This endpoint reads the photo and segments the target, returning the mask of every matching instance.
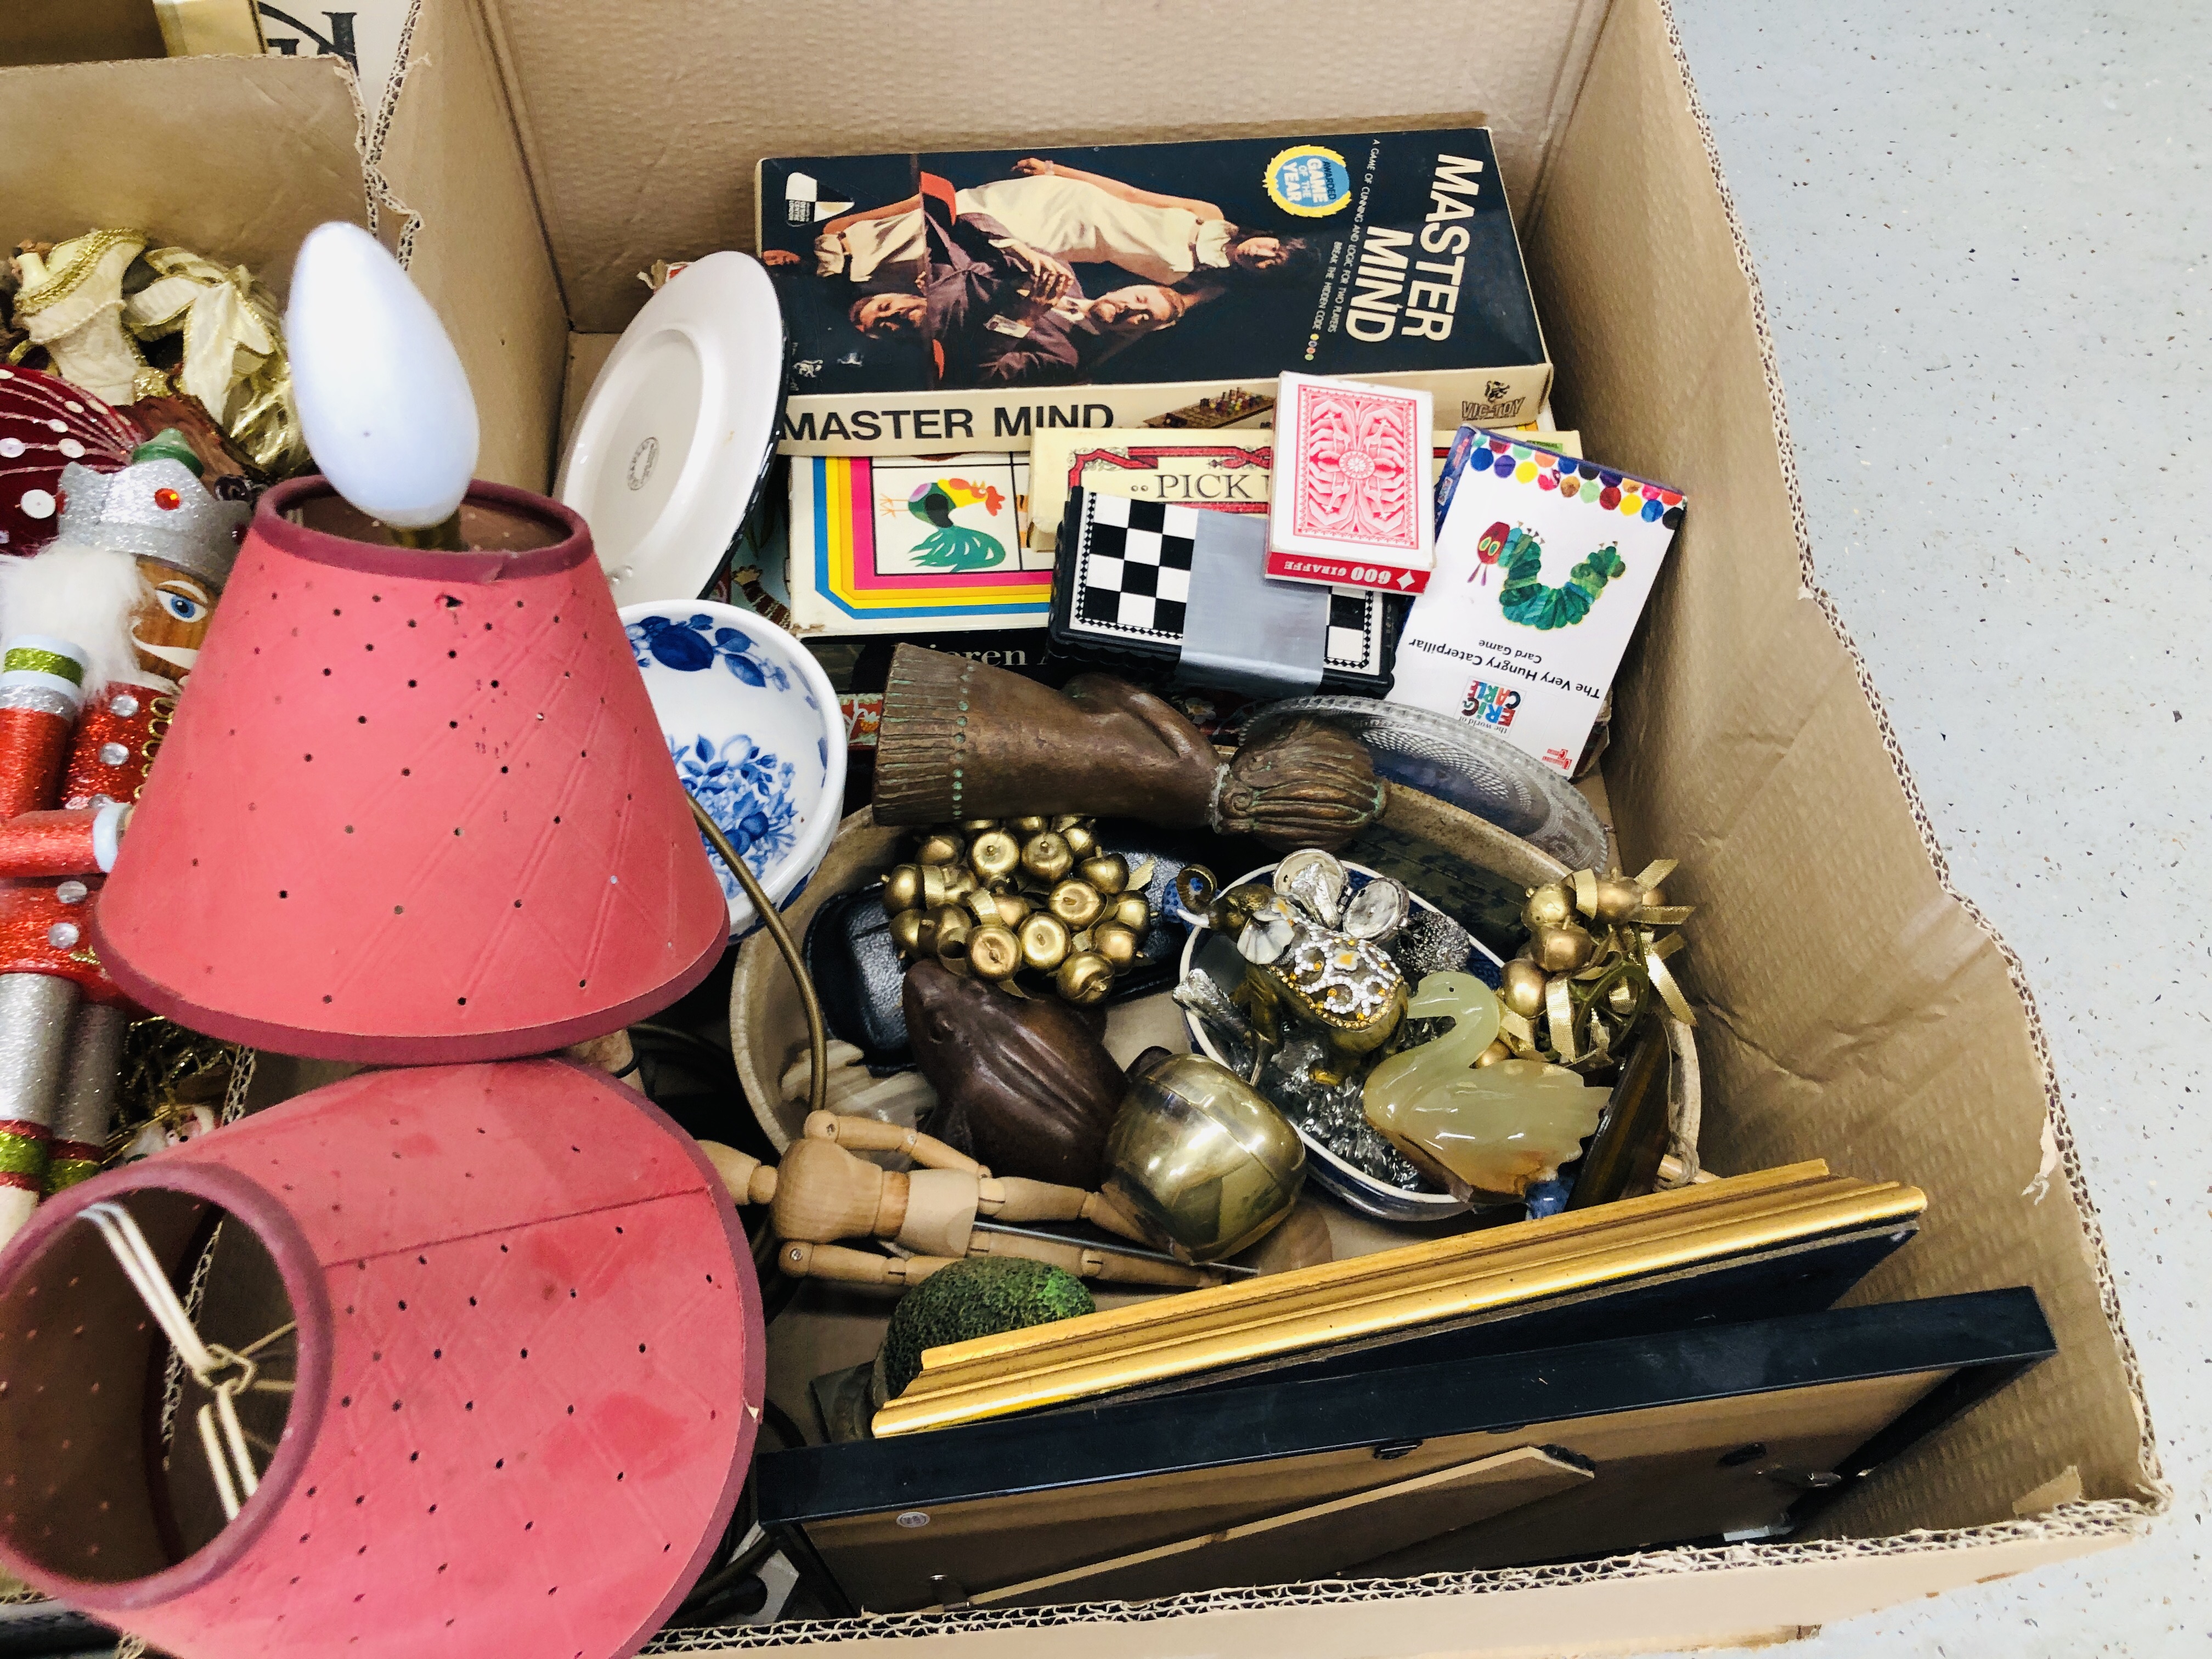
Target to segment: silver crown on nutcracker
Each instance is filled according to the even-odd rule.
[[[140,460],[118,471],[105,474],[73,462],[64,469],[60,481],[63,498],[56,539],[85,543],[155,560],[219,586],[226,580],[237,556],[240,534],[252,511],[246,504],[219,501],[204,488],[191,469],[175,459]]]

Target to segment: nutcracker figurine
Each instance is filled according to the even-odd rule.
[[[167,432],[137,449],[128,467],[105,474],[76,464],[62,471],[56,538],[35,556],[0,559],[0,1243],[22,1225],[40,1197],[96,1172],[111,1124],[128,1008],[90,946],[89,918],[103,875],[112,867],[125,824],[167,726],[233,561],[248,509],[209,495],[189,445]]]

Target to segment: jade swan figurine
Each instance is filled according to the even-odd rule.
[[[1453,1018],[1453,1027],[1439,1037],[1389,1057],[1368,1075],[1361,1099],[1369,1124],[1462,1201],[1479,1206],[1513,1201],[1578,1155],[1582,1142],[1595,1130],[1607,1092],[1571,1071],[1535,1060],[1509,1059],[1477,1069],[1474,1062],[1498,1035],[1502,1008],[1495,992],[1471,974],[1445,972],[1425,976],[1407,1005],[1408,1018]]]

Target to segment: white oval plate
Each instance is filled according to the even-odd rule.
[[[680,778],[738,849],[778,908],[797,896],[824,857],[842,814],[847,766],[846,735],[837,699],[824,670],[793,637],[750,611],[702,599],[624,606],[619,613]],[[758,924],[753,908],[718,856],[712,859],[731,908],[731,938],[741,937]]]
[[[556,497],[584,517],[618,605],[690,599],[707,587],[757,495],[774,454],[786,353],[781,305],[765,268],[747,254],[722,251],[693,262],[672,277],[638,314],[605,362],[576,425],[556,485]]]

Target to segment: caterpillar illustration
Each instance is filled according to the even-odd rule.
[[[1545,631],[1571,626],[1583,620],[1610,580],[1624,574],[1627,568],[1613,544],[1599,549],[1573,566],[1565,582],[1554,587],[1540,580],[1543,549],[1540,540],[1527,528],[1516,526],[1503,537],[1501,551],[1492,556],[1500,566],[1504,578],[1500,596],[1501,609],[1506,619]],[[1486,544],[1505,531],[1503,524],[1494,525],[1483,539]],[[1486,575],[1490,559],[1481,559],[1476,574]]]

